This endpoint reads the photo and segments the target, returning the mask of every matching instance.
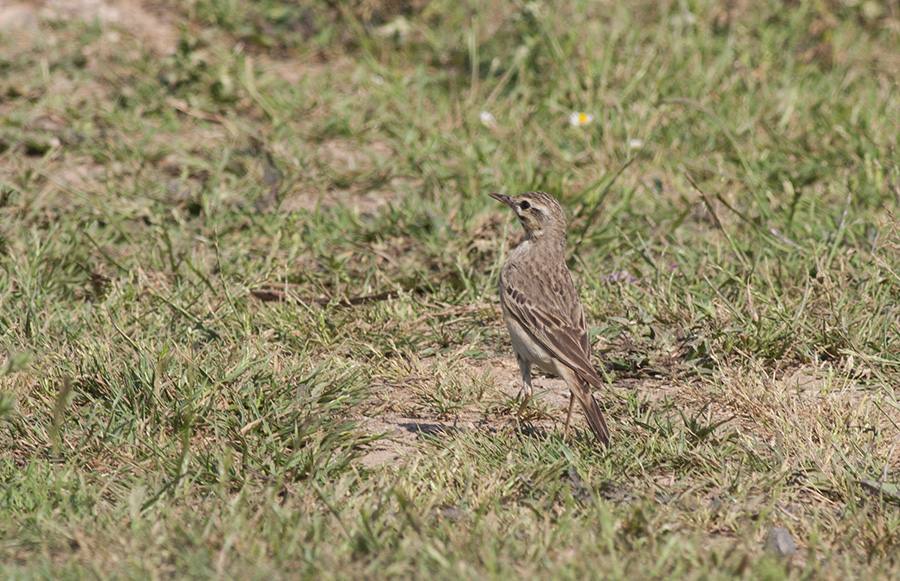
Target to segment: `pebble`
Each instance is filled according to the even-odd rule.
[[[777,526],[771,528],[766,536],[765,545],[766,550],[780,557],[785,557],[791,555],[796,552],[796,545],[788,529],[784,527]]]

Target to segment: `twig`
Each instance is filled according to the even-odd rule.
[[[399,292],[395,290],[388,291],[367,295],[343,298],[339,299],[331,298],[290,297],[282,290],[271,288],[252,290],[251,293],[254,297],[265,302],[275,302],[286,301],[292,299],[298,302],[306,304],[317,304],[322,306],[333,305],[341,307],[345,307],[356,306],[364,303],[381,301],[399,297]]]

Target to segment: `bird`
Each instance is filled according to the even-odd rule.
[[[565,261],[566,225],[563,208],[553,195],[539,191],[530,191],[514,196],[493,193],[488,194],[514,211],[525,232],[525,239],[511,253],[502,267],[499,279],[499,292],[502,311],[523,380],[522,401],[519,411],[520,417],[533,396],[531,376],[532,365],[565,381],[571,393],[564,431],[568,432],[574,401],[578,399],[593,435],[607,448],[610,444],[610,432],[602,412],[590,388],[602,389],[604,385],[593,366],[590,357],[590,342],[582,304]]]

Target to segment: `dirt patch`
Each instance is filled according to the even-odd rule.
[[[820,427],[806,436],[812,441],[827,440],[827,429],[847,429],[840,421],[849,417],[861,425],[866,422],[857,418],[856,410],[863,396],[861,389],[846,379],[836,379],[831,368],[798,367],[785,370],[774,380],[759,375],[749,382],[746,370],[722,369],[720,378],[725,391],[710,390],[708,383],[687,378],[663,377],[646,378],[624,377],[615,378],[610,393],[597,393],[601,407],[606,409],[616,438],[616,423],[621,437],[637,419],[628,416],[620,398],[626,394],[633,396],[640,406],[668,409],[675,426],[686,424],[681,429],[713,428],[720,436],[726,432],[760,437],[760,418],[767,418],[767,424],[797,423],[772,412],[785,406],[780,401],[786,399],[794,411],[792,417],[815,416],[807,424]],[[422,405],[416,390],[399,386],[381,395],[393,411],[382,410],[363,421],[363,430],[370,434],[387,434],[389,438],[375,442],[361,457],[362,464],[369,468],[394,463],[415,451],[426,438],[438,438],[460,432],[476,430],[489,434],[518,429],[515,398],[520,394],[521,378],[514,356],[472,360],[470,373],[473,377],[486,377],[490,387],[483,397],[451,415],[441,416]],[[562,431],[569,402],[569,390],[561,379],[538,374],[534,376],[535,397],[526,413],[527,431],[544,434]],[[582,412],[577,408],[572,415],[572,427],[590,437]],[[835,389],[835,384],[845,385],[844,389]],[[754,412],[738,413],[748,407]]]
[[[387,144],[376,142],[362,144],[347,140],[330,140],[316,145],[311,154],[312,161],[309,170],[324,177],[333,172],[339,172],[346,175],[365,174],[373,175],[378,186],[373,188],[368,185],[370,180],[365,180],[365,188],[332,187],[312,189],[304,187],[287,191],[280,207],[280,211],[311,211],[339,206],[352,208],[360,214],[374,213],[397,199],[398,193],[413,189],[424,181],[400,176],[389,176],[383,167],[384,161],[391,158],[395,153]],[[298,184],[310,180],[296,180]],[[377,176],[380,171],[384,177]]]
[[[283,201],[279,207],[279,211],[287,212],[304,211],[315,211],[339,207],[351,208],[356,212],[363,215],[377,212],[398,198],[398,192],[411,187],[409,179],[396,177],[391,179],[383,188],[361,192],[343,189],[331,189],[324,191],[318,191],[301,188],[286,192]]]
[[[564,381],[558,378],[537,374],[533,379],[535,395],[525,415],[526,422],[519,424],[514,413],[522,382],[520,372],[511,353],[509,357],[498,357],[472,361],[470,371],[464,372],[474,380],[486,377],[489,387],[480,399],[451,414],[441,415],[422,405],[416,389],[406,384],[390,387],[379,385],[373,386],[379,397],[391,410],[381,409],[373,415],[362,420],[362,430],[369,434],[386,434],[387,438],[375,442],[361,457],[361,464],[370,468],[391,463],[414,451],[426,438],[438,438],[456,433],[475,430],[487,433],[523,428],[525,432],[544,434],[562,430],[569,403],[569,392]],[[580,410],[573,410],[572,428],[588,430]]]
[[[44,0],[46,1],[23,2],[17,3],[3,10],[11,19],[28,26],[37,27],[41,20],[78,20],[111,25],[122,30],[139,39],[149,48],[160,54],[170,54],[174,52],[178,36],[171,16],[167,10],[151,3],[128,0]]]

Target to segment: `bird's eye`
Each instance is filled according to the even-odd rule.
[[[528,210],[531,206],[529,202],[527,201],[522,201],[519,206],[521,210]]]

